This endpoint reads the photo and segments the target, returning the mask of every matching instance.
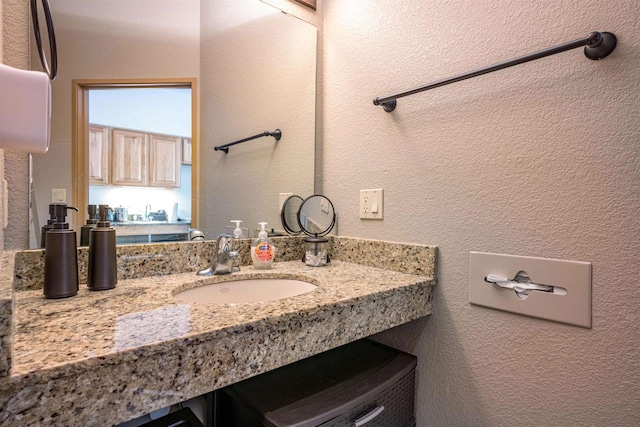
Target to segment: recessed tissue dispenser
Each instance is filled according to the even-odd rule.
[[[469,269],[469,302],[473,304],[583,327],[591,328],[591,263],[542,258],[475,252],[470,252]]]

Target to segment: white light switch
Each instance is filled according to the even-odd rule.
[[[62,188],[53,188],[52,191],[52,203],[66,203],[66,189]]]
[[[360,190],[360,202],[359,217],[362,219],[383,219],[383,189],[370,189],[368,190]]]
[[[591,328],[591,263],[542,258],[475,252],[470,252],[469,267],[469,303],[564,323]],[[531,283],[553,288],[546,291],[540,290],[531,290],[525,298],[515,290],[489,283],[484,279],[488,276],[505,278],[512,283],[526,278]]]
[[[328,199],[324,198],[322,198],[321,201],[321,210],[325,213],[329,213],[329,203]]]

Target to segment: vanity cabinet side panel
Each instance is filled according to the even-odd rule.
[[[152,134],[150,136],[150,181],[149,185],[153,187],[176,188],[180,187],[181,144],[181,138],[173,136]]]
[[[89,179],[90,185],[105,185],[109,184],[109,128],[104,126],[90,125],[89,130]]]
[[[148,159],[148,135],[144,133],[119,129],[113,129],[112,134],[112,165],[111,169],[112,173],[112,184],[116,185],[135,186],[146,186],[148,183],[148,175],[147,171]]]

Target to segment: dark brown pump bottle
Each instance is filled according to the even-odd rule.
[[[56,219],[52,225],[52,229],[46,232],[44,279],[44,294],[46,298],[63,298],[75,295],[78,291],[78,270],[77,255],[76,232],[69,229],[69,225],[66,221],[67,210],[72,209],[77,211],[77,208],[68,206],[65,204],[55,204],[52,209]]]
[[[87,205],[88,217],[86,224],[81,227],[80,234],[80,247],[89,246],[89,238],[91,229],[95,228],[98,221],[98,210],[96,205],[91,205]]]
[[[41,229],[41,238],[40,247],[44,249],[46,244],[46,233],[53,228],[53,225],[56,221],[55,207],[59,204],[49,204],[49,219],[47,220],[47,224],[43,225]]]
[[[111,209],[108,205],[99,205],[98,210],[99,220],[94,228],[90,230],[89,245],[87,284],[90,290],[105,290],[115,288],[117,281],[116,244],[116,233],[114,228],[110,227],[110,223],[107,221],[108,213]]]

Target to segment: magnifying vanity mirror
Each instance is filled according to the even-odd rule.
[[[57,196],[81,210],[72,227],[77,230],[86,221],[87,206],[76,206],[82,191],[88,194],[82,203],[107,204],[127,212],[126,220],[148,225],[149,218],[162,227],[157,218],[182,221],[186,228],[199,228],[209,240],[227,231],[231,219],[240,219],[251,230],[261,221],[278,223],[280,193],[313,194],[315,158],[316,63],[317,28],[268,4],[269,0],[106,0],[88,2],[84,0],[57,0],[51,4],[58,45],[58,77],[52,83],[51,147],[47,154],[33,155],[30,221],[30,248],[39,247],[41,226],[47,219],[48,206]],[[74,88],[79,85],[93,90],[145,88],[152,89],[189,89],[187,102],[168,101],[168,113],[156,113],[157,101],[136,105],[136,110],[144,119],[144,124],[112,122],[91,123],[93,108],[102,108],[91,96],[83,97]],[[272,129],[281,129],[282,139],[262,138],[235,146],[227,152],[213,151],[215,147]],[[133,161],[150,175],[146,181],[123,184],[121,163]],[[105,160],[104,183],[90,181],[99,196],[89,191],[90,177],[96,169],[96,157]],[[151,185],[151,174],[169,171],[180,183]],[[110,101],[111,111],[125,109],[117,107],[133,101]],[[182,120],[182,126],[166,129],[171,120]],[[38,66],[37,58],[31,58],[35,70]]]
[[[336,215],[333,204],[328,198],[322,195],[312,195],[303,201],[299,208],[297,217],[299,226],[303,232],[309,236],[323,236],[328,234],[334,227],[336,219]]]
[[[328,246],[329,241],[324,237],[331,232],[336,222],[336,213],[333,203],[326,197],[322,195],[313,195],[303,200],[300,196],[294,195],[285,200],[281,213],[282,227],[290,234],[296,235],[301,232],[308,236],[303,239],[305,246],[305,254],[302,260],[307,266],[320,267],[329,263]]]
[[[302,230],[298,220],[298,213],[303,202],[303,198],[297,195],[292,195],[285,200],[281,212],[281,219],[284,230],[288,233],[294,235],[300,234]]]

